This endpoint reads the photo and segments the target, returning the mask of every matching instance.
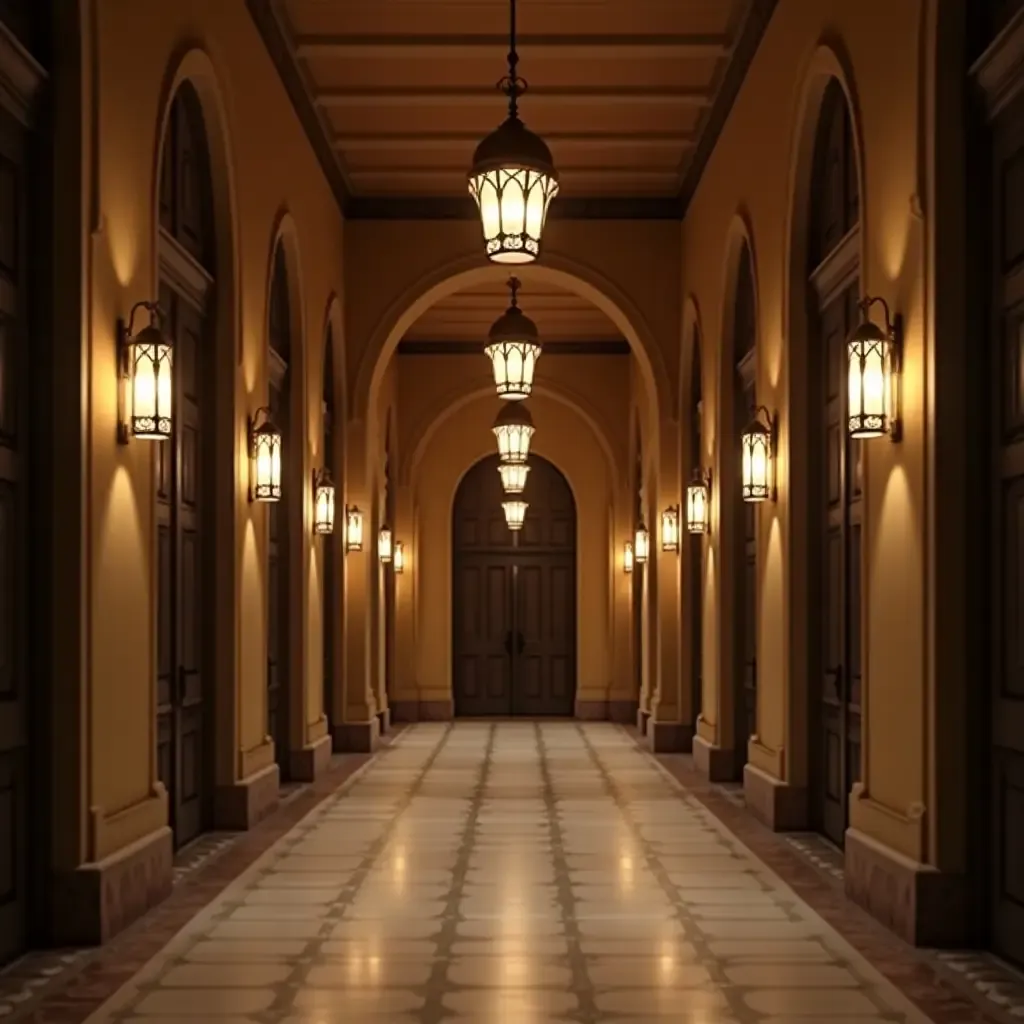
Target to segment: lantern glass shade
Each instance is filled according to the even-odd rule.
[[[483,232],[486,256],[493,262],[506,265],[527,264],[537,259],[540,253],[542,236],[550,203],[559,190],[558,182],[548,151],[546,164],[534,158],[529,149],[537,149],[536,142],[547,151],[544,143],[517,120],[510,119],[481,144],[468,179],[468,189],[477,204]],[[516,143],[525,143],[518,153]],[[495,151],[493,155],[485,152],[485,148]]]
[[[399,541],[394,542],[393,561],[393,569],[396,574],[402,574],[404,571],[404,543]]]
[[[689,534],[703,534],[709,532],[710,527],[709,512],[709,488],[706,480],[698,477],[693,480],[687,489],[687,529]]]
[[[361,551],[363,542],[363,518],[362,513],[357,506],[346,507],[346,551]]]
[[[528,507],[528,503],[520,500],[510,500],[502,502],[502,506],[506,520],[509,529],[515,531],[522,529],[524,523],[526,511]]]
[[[335,511],[335,487],[328,470],[325,468],[316,476],[314,484],[314,533],[318,535],[329,535],[334,533]]]
[[[848,364],[848,430],[850,438],[869,438],[883,436],[891,432],[894,418],[893,400],[894,392],[894,342],[875,324],[867,322],[855,329],[847,344]]]
[[[490,344],[485,348],[485,353],[492,363],[495,384],[499,397],[510,400],[519,400],[529,397],[532,391],[532,385],[536,362],[541,352],[541,345],[527,341],[502,341]]]
[[[169,438],[172,432],[173,372],[173,349],[169,342],[155,326],[150,325],[129,341],[126,350],[129,417],[129,433],[138,439],[161,440]]]
[[[742,497],[745,502],[763,502],[772,497],[772,463],[773,459],[771,431],[762,423],[754,421],[747,427],[742,436]]]
[[[282,434],[268,417],[260,426],[253,429],[251,433],[251,495],[253,500],[264,502],[275,502],[281,499]]]
[[[504,492],[508,495],[517,495],[523,493],[530,468],[526,463],[501,463],[498,468]]]
[[[645,526],[641,524],[637,528],[635,532],[633,551],[635,562],[642,564],[647,562],[649,557],[649,534]]]
[[[679,511],[677,507],[669,507],[664,510],[661,517],[662,547],[663,552],[679,552]]]
[[[634,564],[634,553],[633,544],[628,541],[624,543],[623,558],[623,569],[624,573],[628,574],[633,572]]]
[[[385,525],[380,529],[378,539],[378,556],[380,561],[386,564],[391,562],[393,557],[393,534],[391,529]]]
[[[500,460],[504,463],[526,463],[531,439],[534,433],[532,419],[522,403],[507,403],[496,419],[492,428],[496,438]]]

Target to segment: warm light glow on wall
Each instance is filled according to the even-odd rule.
[[[635,562],[639,564],[643,564],[647,562],[649,557],[649,533],[644,524],[640,524],[635,531],[634,544],[633,549]]]
[[[705,474],[697,470],[692,481],[688,486],[686,506],[687,514],[687,531],[691,534],[704,534],[710,532],[710,474]]]
[[[262,502],[275,502],[281,499],[281,460],[282,438],[281,432],[270,418],[270,409],[261,406],[250,421],[250,500]]]
[[[761,502],[775,499],[775,462],[774,458],[775,418],[763,407],[759,407],[753,419],[742,435],[742,498],[748,502]]]
[[[634,555],[633,544],[628,541],[624,543],[623,558],[623,569],[624,573],[628,574],[633,572],[634,564]]]
[[[314,474],[314,533],[318,535],[333,535],[335,518],[335,487],[328,468],[324,467],[319,472]]]
[[[848,401],[848,431],[851,438],[863,439],[888,436],[894,441],[900,439],[900,424],[898,410],[902,332],[900,318],[891,319],[888,304],[882,298],[865,298],[860,304],[863,320],[853,331],[847,343]],[[883,305],[885,320],[884,329],[868,319],[871,306],[877,303]]]
[[[500,460],[504,463],[525,463],[528,457],[530,442],[535,430],[531,417],[523,402],[506,403],[494,422],[492,429],[497,441]]]
[[[363,515],[357,506],[346,506],[346,533],[345,538],[346,552],[361,551],[363,542]]]
[[[391,562],[393,557],[393,534],[391,529],[386,524],[380,528],[378,539],[378,556],[381,563],[387,564]]]
[[[670,506],[663,511],[661,519],[661,543],[663,552],[679,552],[679,506]]]
[[[519,500],[503,501],[502,506],[506,520],[509,529],[514,531],[522,529],[524,523],[526,511],[528,507],[528,503]]]
[[[120,391],[118,398],[120,409],[118,435],[121,442],[126,444],[130,437],[149,440],[163,440],[171,437],[173,426],[172,412],[173,392],[173,346],[158,326],[162,311],[155,302],[139,302],[132,308],[127,326],[119,322],[118,333]],[[142,308],[149,313],[150,323],[137,334],[133,334],[135,313]]]
[[[526,463],[501,463],[498,468],[504,492],[509,495],[517,495],[523,493],[530,468]]]
[[[404,553],[404,544],[400,541],[396,541],[394,545],[393,560],[393,569],[396,574],[402,574],[404,571],[405,560]]]

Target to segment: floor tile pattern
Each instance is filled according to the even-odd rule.
[[[668,1021],[691,1024],[813,1022],[926,1024],[928,1019],[724,827],[700,801],[687,794],[621,729],[605,723],[423,723],[407,730],[390,749],[281,838],[89,1019],[93,1022],[284,1024],[495,1022],[502,1024],[641,1024]]]

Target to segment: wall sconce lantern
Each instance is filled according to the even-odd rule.
[[[393,531],[385,525],[380,528],[378,538],[378,556],[381,563],[388,564],[392,562],[393,554]]]
[[[636,529],[635,533],[633,551],[634,557],[634,561],[639,564],[643,564],[647,562],[649,557],[649,533],[644,524],[642,522]]]
[[[334,533],[335,511],[335,487],[328,468],[324,467],[314,474],[313,484],[314,490],[314,533],[318,535],[329,535]]]
[[[270,417],[270,409],[261,406],[250,420],[250,501],[275,502],[281,499],[281,461],[282,439],[281,432]]]
[[[498,396],[510,400],[521,400],[530,396],[536,363],[542,351],[536,324],[521,312],[517,304],[517,292],[521,284],[516,277],[510,277],[509,284],[511,295],[511,305],[506,311],[490,328],[488,345],[484,351],[491,362]]]
[[[663,511],[661,519],[661,540],[663,552],[679,552],[679,521],[680,511],[678,506],[670,506]]]
[[[131,437],[149,440],[165,440],[172,435],[173,367],[173,346],[160,329],[161,311],[155,302],[139,302],[132,307],[127,325],[121,320],[118,325],[118,369],[120,380],[118,399],[119,405],[118,440],[126,445]],[[141,308],[149,313],[150,323],[134,335],[134,317]]]
[[[519,500],[504,501],[502,505],[505,515],[507,524],[509,529],[515,531],[521,530],[523,526],[528,503]]]
[[[500,461],[504,463],[525,463],[528,457],[530,441],[535,431],[531,417],[523,402],[505,403],[495,420],[492,429],[497,441]]]
[[[710,498],[710,473],[697,469],[692,480],[687,489],[687,530],[689,534],[705,534],[710,532],[710,516],[709,512]]]
[[[742,437],[742,499],[748,502],[760,502],[776,499],[775,462],[775,445],[776,419],[762,406],[756,410],[754,418],[744,431]]]
[[[902,317],[891,318],[888,303],[881,297],[867,297],[859,303],[863,319],[850,336],[847,343],[848,367],[848,433],[851,438],[864,439],[888,435],[894,443],[901,439],[901,424],[899,416],[899,391],[902,355]],[[876,304],[882,304],[885,321],[883,328],[869,319],[870,308]]]
[[[402,574],[404,571],[404,544],[400,541],[394,542],[393,563],[393,571],[397,574]]]
[[[623,569],[624,573],[629,574],[633,572],[634,564],[634,555],[633,544],[628,541],[624,543],[623,558]]]
[[[509,495],[517,495],[523,493],[530,468],[527,463],[501,463],[498,468],[504,492]]]
[[[468,176],[469,191],[477,203],[483,230],[486,255],[492,262],[504,264],[523,264],[533,262],[540,254],[541,238],[550,202],[558,192],[558,179],[550,149],[540,137],[528,129],[518,117],[518,100],[526,90],[528,84],[517,75],[518,55],[516,51],[516,0],[510,0],[510,41],[508,74],[497,84],[508,100],[509,111],[507,119],[477,146]]]
[[[357,506],[346,506],[346,531],[345,542],[346,552],[361,551],[363,539],[363,515]]]

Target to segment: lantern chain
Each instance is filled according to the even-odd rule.
[[[516,47],[516,0],[510,0],[510,49],[508,55],[509,73],[497,83],[497,88],[509,98],[509,120],[518,120],[518,99],[527,91],[528,83],[516,73],[519,59]]]
[[[511,294],[511,308],[518,308],[517,301],[517,293],[522,283],[513,275],[509,280],[508,284]]]

